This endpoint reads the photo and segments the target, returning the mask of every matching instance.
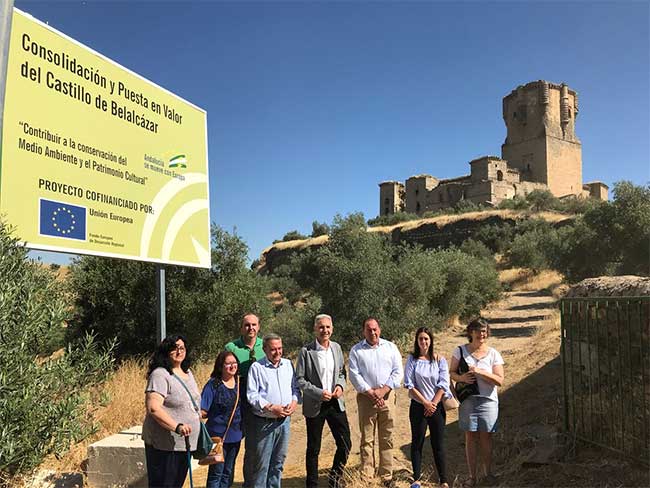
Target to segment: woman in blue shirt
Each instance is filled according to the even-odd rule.
[[[223,438],[223,450],[224,462],[208,466],[207,488],[229,488],[233,483],[235,461],[239,451],[242,437],[241,422],[241,400],[238,394],[239,389],[237,379],[238,364],[237,359],[233,353],[228,351],[223,351],[217,356],[210,380],[204,386],[201,397],[201,408],[203,416],[207,418],[206,426],[212,438],[216,436]]]
[[[446,415],[442,402],[443,397],[452,397],[449,385],[449,369],[445,358],[433,353],[433,335],[427,327],[421,327],[416,331],[413,352],[408,357],[405,368],[405,386],[409,391],[411,399],[409,414],[412,438],[411,447],[411,456],[414,481],[412,488],[419,488],[422,469],[422,452],[428,425],[433,454],[441,488],[449,488],[447,481],[445,456],[443,446]]]

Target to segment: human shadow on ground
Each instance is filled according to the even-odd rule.
[[[500,317],[488,319],[490,324],[507,324],[512,323],[535,322],[542,321],[548,319],[549,315],[531,315],[533,316],[513,317]]]
[[[527,291],[513,292],[512,294],[513,296],[524,297],[547,297],[552,296],[552,292],[545,290],[541,290],[537,291]]]
[[[495,337],[529,337],[534,335],[537,331],[539,327],[533,326],[515,326],[513,327],[491,328],[490,334]]]
[[[510,307],[507,309],[513,311],[529,310],[533,310],[552,309],[557,308],[557,304],[554,302],[543,302],[539,303],[535,303]]]

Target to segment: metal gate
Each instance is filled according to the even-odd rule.
[[[561,353],[563,373],[564,407],[564,424],[567,432],[582,440],[618,451],[647,464],[650,457],[650,297],[608,297],[604,298],[569,298],[561,300]]]

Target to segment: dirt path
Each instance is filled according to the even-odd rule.
[[[491,305],[483,314],[491,323],[492,333],[489,344],[500,352],[505,359],[506,385],[502,390],[502,394],[537,366],[533,356],[529,368],[518,367],[514,377],[510,375],[510,363],[528,355],[529,350],[543,328],[552,326],[551,317],[555,299],[547,294],[535,291],[505,292],[503,300]],[[410,431],[408,416],[409,399],[404,388],[397,390],[398,418],[395,435],[395,478],[397,487],[407,487],[411,469],[409,457]],[[284,467],[283,486],[290,488],[304,487],[306,437],[304,417],[298,412],[292,417],[290,446],[287,460]],[[447,414],[446,446],[449,480],[462,479],[466,476],[463,434],[458,428],[457,410]],[[359,465],[359,432],[355,394],[350,385],[346,392],[346,404],[352,432],[353,447],[349,462],[350,467]],[[448,358],[455,347],[466,342],[460,326],[438,334],[434,337],[436,350]],[[335,447],[332,437],[325,427],[320,461],[322,475],[331,464]],[[194,471],[195,486],[204,486],[208,468],[201,467]],[[434,468],[430,445],[425,444],[423,466],[429,466],[429,472]],[[238,458],[235,481],[241,483],[243,448]],[[321,476],[321,485],[326,487],[325,479]],[[559,345],[559,334],[556,341]]]

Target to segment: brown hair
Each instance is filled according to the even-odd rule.
[[[473,331],[480,330],[484,328],[487,330],[487,337],[491,336],[490,335],[490,327],[486,319],[478,318],[473,320],[467,325],[466,332],[467,337],[469,342],[472,342],[471,334]]]

